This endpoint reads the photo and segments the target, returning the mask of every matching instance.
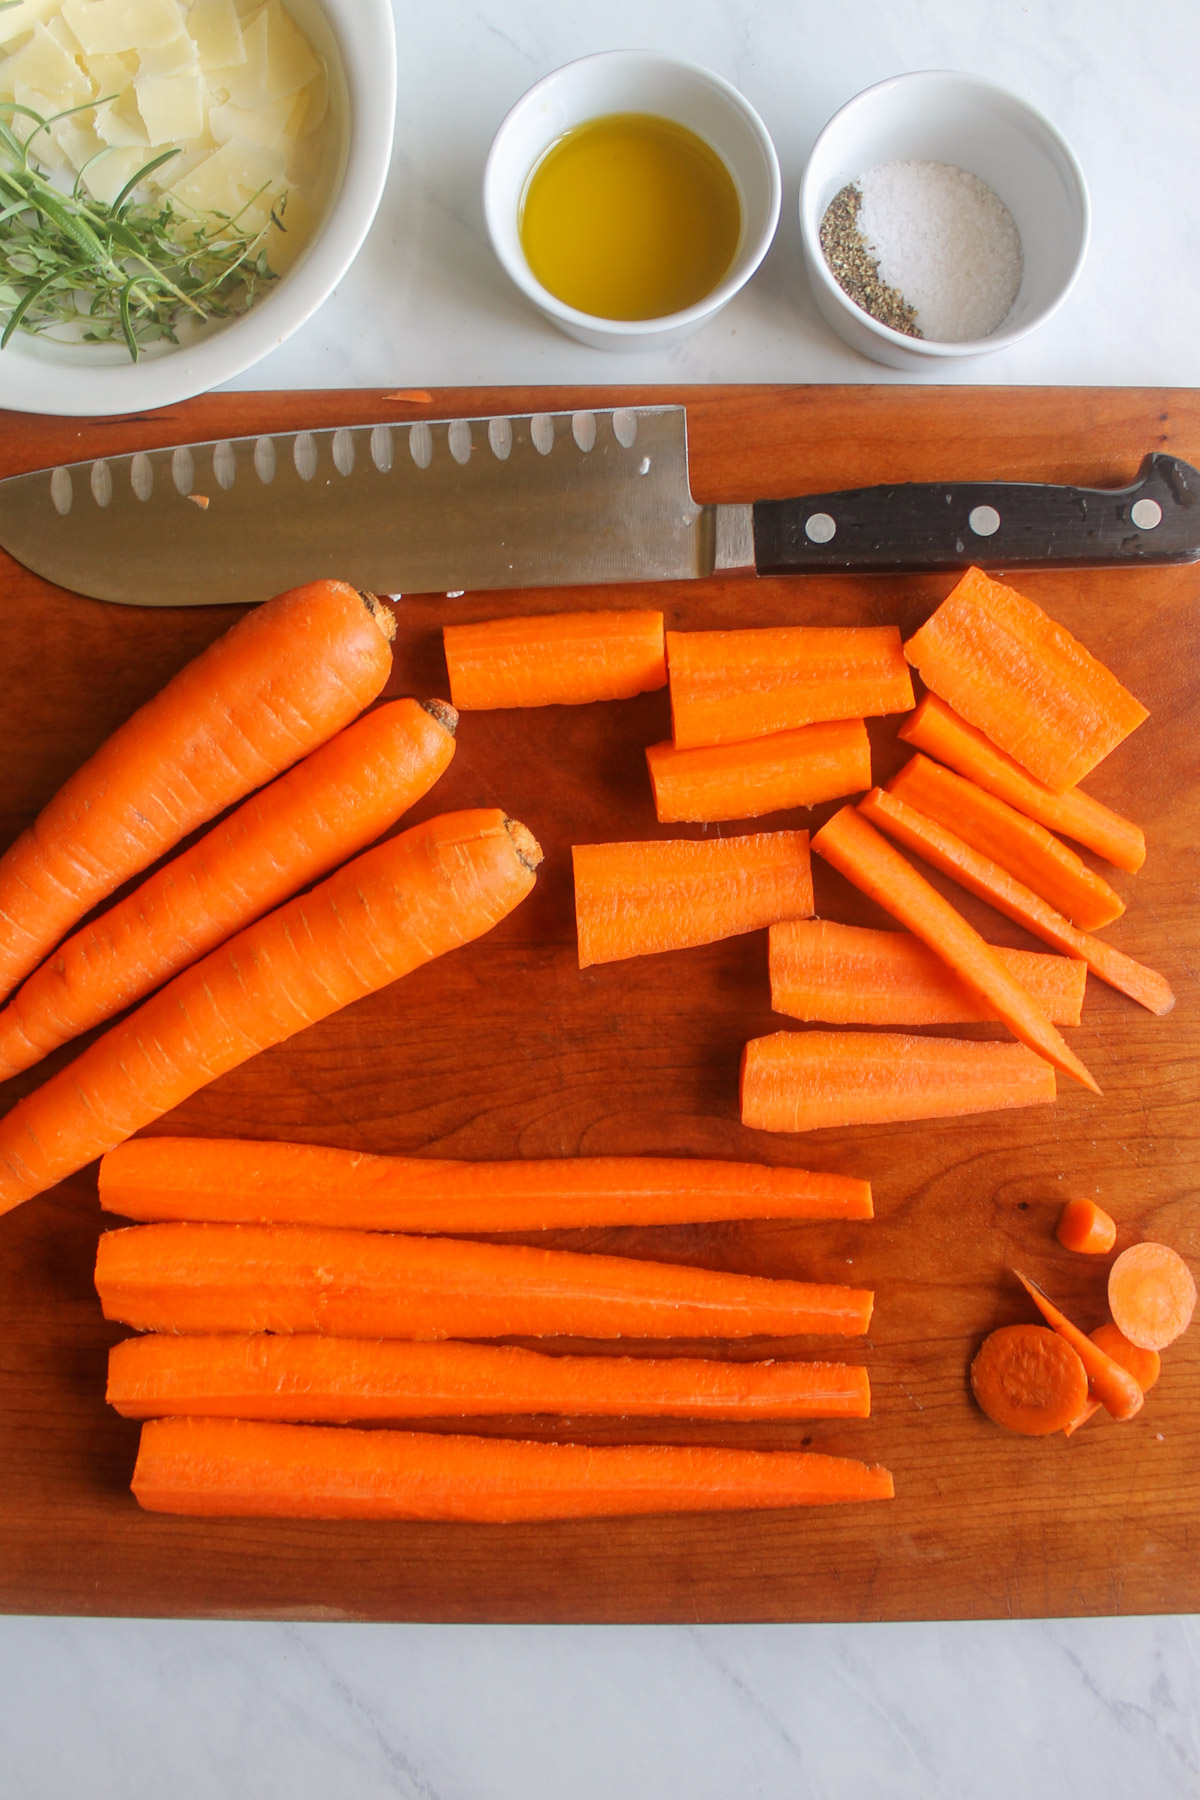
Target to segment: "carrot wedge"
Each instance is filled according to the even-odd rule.
[[[628,698],[666,685],[663,615],[658,611],[598,610],[505,618],[443,627],[443,640],[453,703],[460,711],[586,703]]]
[[[751,931],[784,919],[811,915],[813,902],[807,831],[784,831],[736,837],[573,846],[579,968],[635,956],[697,946]]]
[[[129,1219],[338,1226],[381,1231],[472,1234],[571,1227],[687,1223],[750,1218],[871,1219],[871,1183],[850,1176],[752,1163],[657,1157],[596,1157],[480,1162],[374,1155],[306,1144],[152,1137],[131,1139],[102,1158],[99,1179],[101,1206]]]
[[[144,1423],[131,1487],[145,1510],[195,1515],[442,1520],[496,1522],[785,1507],[892,1498],[892,1475],[881,1467],[815,1453],[653,1445],[602,1447],[440,1434],[204,1419],[166,1419]]]
[[[333,1229],[162,1223],[105,1232],[99,1240],[95,1279],[106,1316],[144,1330],[199,1332],[319,1332],[346,1337],[452,1338],[564,1335],[583,1337],[737,1337],[804,1334],[859,1335],[868,1328],[874,1297],[864,1289],[742,1275],[604,1255]]]
[[[1129,1420],[1141,1409],[1145,1394],[1136,1379],[1098,1344],[1075,1326],[1048,1298],[1038,1286],[1014,1269],[1016,1276],[1049,1325],[1076,1350],[1085,1369],[1092,1392],[1110,1414],[1120,1420]]]
[[[869,1417],[871,1402],[867,1369],[851,1364],[786,1360],[753,1362],[676,1357],[552,1356],[524,1349],[458,1342],[422,1343],[352,1339],[313,1335],[187,1336],[155,1333],[119,1342],[110,1350],[107,1399],[123,1416],[137,1418],[190,1415],[311,1422],[519,1414],[756,1419]]]
[[[873,898],[940,956],[968,987],[991,1007],[1018,1040],[1097,1094],[1100,1088],[1036,1003],[982,937],[932,885],[853,807],[844,807],[813,838],[813,847],[861,890]]]
[[[871,784],[870,747],[863,719],[809,725],[741,743],[678,751],[669,741],[647,747],[646,756],[659,822],[712,822],[756,817],[775,811],[816,804],[866,790]]]
[[[1048,829],[1070,837],[1125,871],[1136,872],[1146,861],[1145,837],[1140,827],[1073,786],[1058,793],[1035,779],[988,739],[984,733],[962,719],[937,695],[927,692],[900,728],[897,736],[966,777]]]
[[[1097,1345],[1124,1368],[1137,1382],[1145,1395],[1155,1384],[1161,1372],[1161,1359],[1157,1351],[1144,1349],[1131,1343],[1114,1323],[1108,1322],[1095,1329],[1090,1335]],[[1063,1427],[1064,1435],[1070,1437],[1102,1408],[1100,1401],[1089,1394],[1089,1398],[1076,1416]]]
[[[1078,930],[1051,906],[989,859],[979,854],[955,835],[884,790],[874,788],[858,806],[863,815],[891,837],[1056,949],[1084,961],[1092,973],[1160,1017],[1175,1005],[1174,995],[1164,977],[1090,934]]]

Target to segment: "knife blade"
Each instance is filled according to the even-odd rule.
[[[64,587],[111,602],[169,606],[246,603],[327,574],[387,594],[687,579],[734,568],[761,573],[927,571],[979,565],[1002,568],[1186,562],[1200,558],[1200,475],[1176,457],[1148,455],[1133,486],[1114,491],[1006,482],[895,484],[746,504],[698,504],[689,491],[686,411],[679,407],[631,407],[606,410],[349,426],[180,445],[31,472],[0,481],[0,544],[21,564]]]

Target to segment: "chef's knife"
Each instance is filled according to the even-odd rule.
[[[188,445],[61,466],[0,481],[0,544],[22,564],[62,586],[102,599],[144,605],[196,605],[257,601],[304,581],[330,574],[387,594],[681,579],[739,568],[760,573],[932,571],[979,563],[998,568],[1186,562],[1200,557],[1200,474],[1171,456],[1147,456],[1134,486],[1114,491],[1002,482],[897,484],[751,504],[696,504],[689,489],[685,411],[677,406],[335,428]]]

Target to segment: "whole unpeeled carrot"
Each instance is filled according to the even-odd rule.
[[[31,971],[85,913],[195,829],[341,730],[380,693],[390,670],[394,619],[387,608],[341,582],[319,580],[253,609],[144,705],[74,774],[0,860],[0,999]]]
[[[1120,1420],[1132,1418],[1141,1408],[1144,1398],[1143,1391],[1136,1379],[1095,1341],[1080,1330],[1053,1304],[1038,1286],[1015,1270],[1013,1272],[1049,1325],[1063,1337],[1077,1352],[1086,1372],[1091,1391],[1111,1415]]]
[[[809,806],[862,791],[871,785],[870,745],[863,719],[815,724],[740,743],[679,751],[669,741],[647,747],[646,754],[658,820],[664,823],[721,821],[756,817],[779,810]]]
[[[811,915],[813,902],[807,831],[782,831],[737,837],[581,845],[572,849],[579,967],[696,946],[751,931],[784,919]]]
[[[161,1223],[104,1232],[97,1251],[96,1284],[106,1315],[141,1329],[196,1332],[318,1332],[348,1337],[453,1338],[566,1335],[581,1337],[730,1337],[865,1333],[874,1299],[868,1290],[736,1274],[626,1258],[499,1244],[332,1229]]]
[[[247,1058],[488,930],[529,893],[541,852],[526,829],[491,809],[445,815],[416,826],[356,859],[309,893],[292,899],[180,974],[0,1120],[0,1213],[52,1186]]]
[[[245,926],[374,841],[432,786],[453,758],[456,713],[441,703],[400,699],[366,715],[250,799],[93,924],[78,932],[28,978],[0,1015],[0,1081],[34,1064],[50,1051],[135,1002]]]
[[[749,1163],[661,1157],[590,1157],[474,1163],[428,1158],[372,1155],[321,1146],[267,1141],[133,1138],[106,1155],[99,1166],[100,1205],[126,1218],[334,1226],[380,1231],[478,1233],[571,1227],[687,1223],[747,1218],[868,1219],[872,1217],[871,1183],[849,1176]]]
[[[1097,1084],[1031,996],[964,917],[853,807],[845,807],[831,818],[813,839],[813,847],[862,891],[875,900],[934,951],[970,989],[990,1006],[1018,1040],[1098,1094]]]
[[[493,1438],[206,1419],[168,1419],[144,1423],[132,1487],[145,1510],[198,1515],[447,1520],[499,1523],[529,1520],[784,1507],[892,1498],[892,1475],[881,1467],[817,1453],[651,1445],[599,1447]]]
[[[505,618],[443,627],[443,640],[453,702],[461,710],[537,707],[554,704],[577,704],[628,698],[666,685],[663,614],[656,611],[600,610]]]
[[[154,1333],[120,1342],[110,1350],[107,1399],[123,1416],[138,1418],[188,1415],[307,1421],[531,1414],[707,1418],[733,1420],[869,1417],[871,1392],[866,1368],[839,1363],[561,1355],[451,1341],[438,1343],[349,1339],[315,1335],[193,1336]]]

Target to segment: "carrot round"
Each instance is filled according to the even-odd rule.
[[[1189,1267],[1175,1251],[1160,1243],[1144,1242],[1129,1247],[1115,1260],[1108,1274],[1108,1301],[1114,1322],[1128,1340],[1141,1349],[1162,1350],[1186,1330],[1196,1305],[1196,1286]]]
[[[0,1081],[34,1064],[51,1050],[135,1002],[245,926],[370,844],[434,784],[453,758],[455,712],[441,703],[400,699],[366,715],[258,793],[95,922],[72,937],[28,978],[0,1015]]]
[[[1114,1323],[1107,1322],[1090,1333],[1091,1340],[1131,1375],[1145,1393],[1157,1383],[1161,1369],[1161,1360],[1157,1351],[1143,1349],[1131,1343]],[[1098,1411],[1103,1410],[1099,1401],[1089,1396],[1088,1401],[1077,1416],[1062,1429],[1069,1438]]]
[[[1074,1252],[1090,1254],[1107,1254],[1115,1244],[1117,1232],[1116,1224],[1110,1215],[1093,1202],[1083,1198],[1068,1200],[1063,1207],[1056,1226],[1056,1236],[1063,1247]]]
[[[871,1219],[871,1183],[847,1175],[702,1159],[650,1157],[591,1157],[473,1163],[421,1157],[382,1156],[306,1144],[152,1137],[131,1139],[102,1158],[99,1176],[101,1206],[130,1219],[321,1225],[396,1232],[475,1233],[594,1226],[638,1226],[754,1218]]]
[[[626,1258],[518,1246],[331,1229],[162,1223],[104,1232],[98,1246],[95,1281],[106,1315],[141,1329],[196,1332],[317,1332],[348,1337],[451,1338],[564,1335],[580,1337],[739,1337],[806,1334],[861,1335],[869,1325],[874,1296],[868,1290],[736,1274]]]
[[[85,913],[195,829],[341,730],[381,692],[390,670],[394,620],[388,608],[341,582],[319,580],[253,609],[144,705],[75,773],[0,860],[0,999],[31,971]]]
[[[1088,1381],[1079,1353],[1053,1331],[1042,1326],[1019,1324],[995,1329],[984,1341],[970,1367],[972,1391],[979,1406],[993,1422],[1024,1435],[1047,1435],[1065,1429],[1080,1413],[1087,1401]]]
[[[156,1333],[120,1342],[110,1350],[107,1399],[123,1416],[138,1418],[190,1415],[324,1422],[370,1419],[528,1414],[707,1418],[731,1420],[869,1417],[871,1392],[865,1367],[829,1362],[752,1362],[676,1357],[552,1356],[524,1349],[449,1341],[438,1343],[350,1339],[316,1335],[188,1336]]]
[[[658,611],[600,610],[505,618],[443,627],[443,639],[453,704],[462,711],[585,703],[627,698],[666,686],[663,615]]]
[[[756,1509],[886,1499],[894,1495],[893,1479],[886,1468],[814,1453],[639,1444],[600,1447],[442,1434],[186,1418],[145,1423],[131,1487],[145,1510],[197,1515],[446,1520],[487,1522]]]
[[[180,974],[0,1120],[0,1213],[52,1186],[250,1056],[389,983],[431,959],[484,934],[531,890],[540,850],[526,829],[492,809],[449,814],[416,826],[353,861],[315,889],[269,914]]]
[[[1144,1396],[1140,1385],[1118,1361],[1106,1353],[1101,1346],[1084,1334],[1051,1302],[1041,1289],[1018,1272],[1013,1271],[1049,1325],[1076,1350],[1084,1366],[1092,1392],[1113,1417],[1124,1421],[1132,1417],[1142,1408]]]
[[[871,784],[870,745],[863,719],[815,724],[740,743],[679,751],[669,741],[647,747],[646,756],[658,820],[664,823],[721,821],[756,817],[779,810],[810,806],[867,789]]]

